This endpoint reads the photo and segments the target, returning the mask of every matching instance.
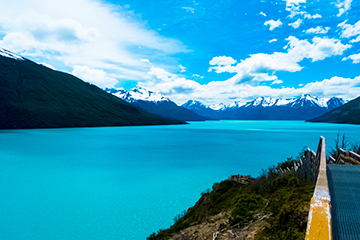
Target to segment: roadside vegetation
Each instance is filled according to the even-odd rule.
[[[294,166],[294,162],[299,161],[300,156],[294,159],[289,157],[286,161],[262,171],[261,175],[257,178],[252,178],[249,176],[243,176],[239,179],[229,179],[213,185],[211,190],[209,189],[201,194],[201,197],[195,205],[187,211],[180,214],[174,218],[175,224],[166,230],[160,230],[156,233],[151,234],[147,240],[180,239],[197,239],[184,233],[187,228],[213,221],[213,217],[222,213],[227,219],[217,229],[213,229],[212,232],[231,232],[234,236],[234,232],[243,230],[255,222],[263,221],[267,223],[260,228],[256,230],[255,239],[285,239],[289,240],[294,239],[304,239],[310,202],[314,190],[314,186],[312,186],[294,176],[288,169]],[[181,231],[183,237],[173,237],[180,233]]]

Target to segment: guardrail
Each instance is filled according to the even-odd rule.
[[[294,174],[299,178],[307,182],[312,185],[315,185],[318,176],[319,170],[320,161],[319,161],[317,156],[314,151],[313,151],[309,149],[304,151],[304,155],[300,157],[302,158],[300,160],[294,167]]]
[[[294,165],[289,168],[285,169],[279,169],[279,172],[283,174],[291,173],[303,180],[312,185],[315,185],[318,176],[320,163],[320,157],[313,151],[309,149],[305,150],[303,155],[301,155],[301,159],[298,161],[294,163]]]
[[[331,156],[330,155],[329,159],[328,163],[332,164],[336,164],[353,165],[360,165],[360,155],[351,151],[344,151],[343,149],[339,148],[337,152],[337,154],[335,158],[334,158]]]
[[[314,193],[311,202],[309,214],[308,219],[306,235],[305,239],[327,239],[332,240],[331,210],[331,201],[326,171],[326,157],[325,138],[321,137],[320,139],[316,156],[316,161],[319,165],[316,184]]]

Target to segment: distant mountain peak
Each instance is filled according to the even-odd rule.
[[[114,89],[105,89],[105,91],[118,97],[124,100],[133,105],[143,109],[151,113],[157,114],[167,118],[173,119],[177,119],[185,121],[201,121],[210,119],[199,115],[188,109],[179,106],[168,98],[163,95],[159,93],[153,92],[141,87],[136,87],[129,91],[122,88]]]
[[[277,101],[277,99],[269,97],[259,97],[248,103],[244,106],[252,107],[256,107],[259,106],[266,107],[273,106]]]
[[[197,100],[188,100],[187,102],[182,105],[182,107],[184,107],[188,109],[204,108],[209,108],[206,106],[201,102]]]
[[[23,61],[26,59],[20,56],[5,49],[1,48],[0,49],[0,56],[1,56],[14,59],[19,61]]]
[[[130,103],[137,101],[148,101],[155,102],[170,101],[170,99],[159,93],[154,92],[141,87],[136,87],[129,91],[126,91],[124,88],[112,89],[107,88],[104,90]]]
[[[227,106],[225,104],[221,103],[217,104],[214,104],[209,106],[209,108],[213,109],[214,110],[222,110],[226,109]]]

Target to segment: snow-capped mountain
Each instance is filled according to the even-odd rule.
[[[320,98],[306,94],[295,98],[281,98],[259,97],[251,101],[245,103],[241,102],[234,102],[226,105],[222,104],[219,104],[207,106],[198,101],[190,100],[182,106],[204,116],[217,119],[257,120],[307,120],[321,115],[338,107],[342,106],[345,102],[343,99],[334,97],[332,98]]]
[[[281,98],[259,97],[252,101],[248,102],[243,106],[248,107],[254,108],[258,107],[269,107],[282,106],[301,107],[310,106],[326,108],[336,108],[344,104],[345,103],[343,99],[332,97],[334,98],[320,98],[312,96],[308,94],[304,94],[306,95],[301,95],[300,97],[294,98],[289,98],[285,99]]]
[[[157,114],[167,118],[170,118],[185,121],[201,121],[209,119],[208,117],[201,116],[190,110],[186,108],[179,106],[168,98],[161,94],[150,91],[144,88],[133,88],[132,90],[128,91],[122,88],[116,89],[110,89],[108,88],[104,90],[126,101],[151,113]]]
[[[215,119],[244,120],[306,120],[314,118],[343,105],[345,102],[343,99],[334,97],[332,98],[321,98],[307,94],[292,98],[282,98],[260,97],[248,102],[233,102],[229,104],[220,103],[207,106],[199,101],[194,100],[190,100],[180,107],[178,106],[168,98],[161,94],[150,91],[143,88],[135,88],[130,91],[128,91],[122,89],[106,89],[106,91],[150,112],[158,114],[169,118],[169,117],[181,120],[194,121],[198,120]],[[185,109],[193,111],[191,112],[184,112]]]
[[[161,102],[163,101],[167,102],[171,101],[170,99],[159,93],[156,93],[143,88],[138,87],[140,88],[134,88],[130,91],[126,91],[126,90],[122,88],[116,89],[106,89],[104,90],[130,103],[136,102],[140,100],[145,101],[157,102]]]

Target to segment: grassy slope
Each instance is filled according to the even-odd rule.
[[[256,219],[256,215],[266,215],[271,216],[266,220],[270,225],[256,234],[255,239],[304,239],[309,207],[314,188],[306,183],[291,175],[281,175],[276,171],[287,167],[291,161],[287,161],[278,165],[277,169],[274,168],[270,169],[260,177],[254,180],[249,184],[243,184],[238,182],[227,180],[220,183],[214,184],[212,191],[207,193],[203,193],[201,197],[194,207],[190,208],[184,216],[176,221],[174,225],[169,229],[160,231],[156,234],[152,234],[148,239],[168,239],[175,234],[191,226],[206,222],[213,216],[222,212],[231,212],[227,226],[223,226],[225,229],[244,228]],[[214,232],[220,230],[214,228]]]
[[[0,56],[0,129],[11,128],[42,128],[75,127],[112,126],[137,125],[170,124],[177,124],[185,122],[174,120],[170,120],[147,112],[139,109],[112,95],[69,74],[55,71],[32,62],[28,60],[24,61],[18,61]]]

